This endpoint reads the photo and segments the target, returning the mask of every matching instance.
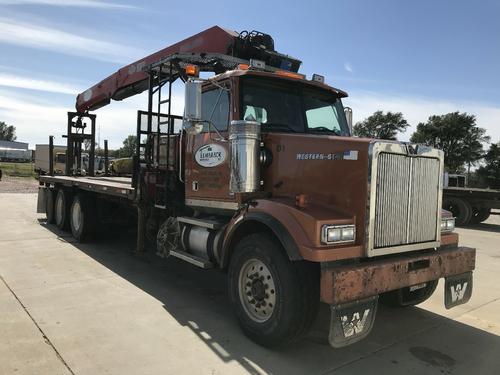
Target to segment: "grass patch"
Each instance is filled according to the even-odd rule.
[[[4,162],[0,162],[0,168],[2,171],[4,176],[23,177],[34,177],[37,175],[34,171],[34,163],[20,163]]]

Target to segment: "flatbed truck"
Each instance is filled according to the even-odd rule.
[[[65,176],[41,176],[37,211],[46,213],[48,222],[69,230],[77,241],[90,241],[101,221],[125,211],[137,222],[137,253],[154,247],[160,257],[174,256],[203,269],[216,268],[227,273],[229,298],[244,334],[263,346],[275,346],[302,336],[313,323],[320,303],[329,304],[331,313],[329,341],[334,348],[351,344],[365,337],[371,331],[379,301],[397,307],[415,305],[427,299],[435,290],[439,278],[445,278],[445,306],[449,308],[468,301],[472,292],[472,272],[475,266],[475,249],[459,245],[452,214],[442,210],[443,152],[427,146],[351,137],[350,110],[341,104],[347,93],[326,84],[323,77],[315,74],[310,80],[298,72],[301,61],[275,51],[273,37],[256,31],[237,33],[215,26],[125,67],[77,96],[76,112],[68,112],[67,159]],[[137,146],[132,177],[96,176],[92,163],[95,144],[95,110],[114,100],[120,100],[147,90],[148,109],[137,114]],[[171,114],[172,83],[181,81],[185,89],[184,114]],[[78,176],[81,144],[86,139],[91,141],[88,175]],[[200,72],[214,72],[210,78],[200,78]]]
[[[443,208],[451,212],[455,218],[457,226],[462,226],[478,224],[487,220],[491,214],[499,214],[491,210],[500,210],[500,190],[487,188],[473,187],[468,186],[466,175],[449,175],[445,174],[443,193]]]

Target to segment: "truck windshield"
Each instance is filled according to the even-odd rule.
[[[349,136],[349,131],[341,100],[332,93],[324,90],[309,87],[295,83],[280,82],[248,77],[242,80],[241,112],[243,120],[259,121],[262,126],[262,131],[274,131]]]

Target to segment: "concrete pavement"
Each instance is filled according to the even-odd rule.
[[[327,345],[329,309],[323,306],[313,329],[305,339],[281,350],[267,350],[246,339],[239,330],[225,294],[225,275],[217,270],[204,271],[175,259],[139,259],[131,255],[134,237],[130,230],[110,231],[109,236],[94,244],[82,245],[74,243],[69,235],[46,225],[41,215],[35,214],[36,194],[0,194],[0,334],[0,374],[261,374],[358,374],[363,372],[390,374],[496,374],[500,371],[500,217],[496,216],[475,228],[459,229],[462,244],[478,247],[473,296],[469,303],[450,310],[444,310],[442,281],[431,299],[418,307],[403,309],[380,308],[373,331],[367,339],[346,348],[334,350]]]

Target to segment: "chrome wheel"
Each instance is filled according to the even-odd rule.
[[[77,200],[75,200],[72,206],[71,213],[71,218],[73,229],[77,232],[79,231],[82,224],[82,212],[80,202]]]
[[[274,311],[276,302],[276,290],[273,277],[267,266],[261,261],[257,259],[248,259],[241,268],[239,276],[239,293],[242,304],[247,314],[253,321],[261,323],[267,321],[272,315]]]

